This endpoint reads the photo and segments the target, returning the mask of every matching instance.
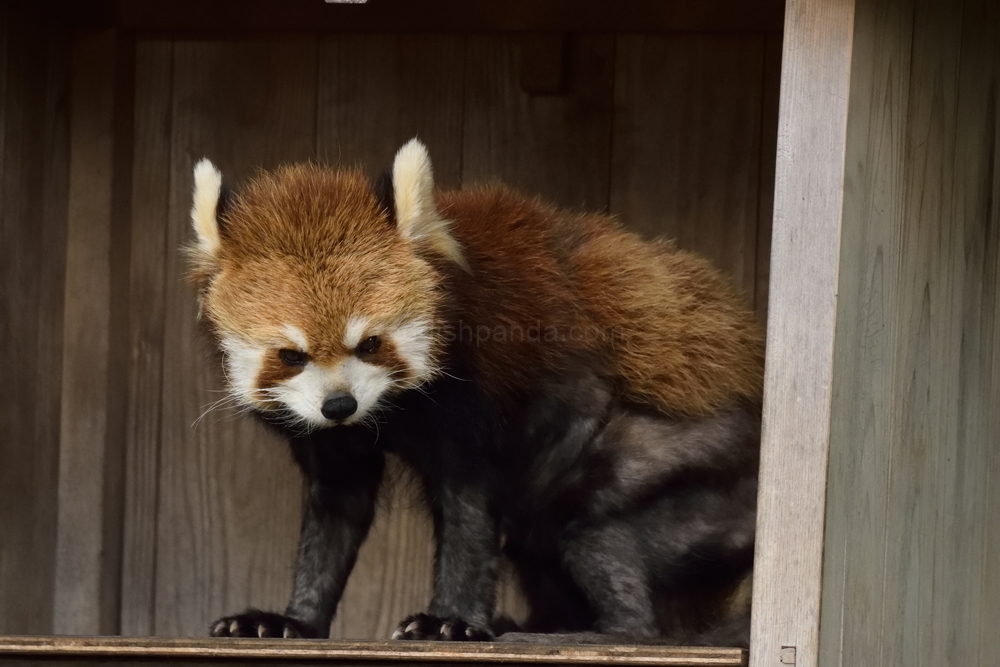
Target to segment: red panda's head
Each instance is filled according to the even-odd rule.
[[[221,174],[207,159],[199,162],[194,171],[194,200],[191,216],[197,239],[190,249],[190,277],[198,288],[202,316],[207,318],[222,348],[228,388],[240,403],[307,429],[365,422],[389,394],[422,384],[437,374],[442,353],[440,272],[434,266],[440,258],[464,266],[461,251],[435,206],[430,160],[423,145],[413,139],[397,152],[386,192],[378,196],[370,181],[358,170],[334,170],[313,165],[288,166],[258,176],[220,211]]]

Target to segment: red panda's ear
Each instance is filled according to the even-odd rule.
[[[468,267],[458,243],[451,234],[450,222],[441,217],[435,204],[433,174],[429,155],[424,145],[418,139],[412,139],[397,152],[392,169],[393,194],[396,222],[401,235],[416,246],[423,246],[451,260],[468,271]]]
[[[194,169],[194,186],[191,219],[196,236],[195,242],[191,248],[194,261],[204,269],[216,263],[221,245],[219,225],[217,216],[222,188],[222,176],[218,169],[206,158],[198,162]]]

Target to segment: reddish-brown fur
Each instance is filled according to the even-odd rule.
[[[483,382],[495,386],[496,394],[530,383],[540,369],[561,369],[573,364],[578,355],[599,354],[627,397],[670,414],[692,416],[707,414],[735,398],[760,399],[763,374],[763,337],[760,328],[727,280],[704,259],[664,243],[649,243],[625,231],[607,216],[569,214],[500,186],[442,193],[438,199],[443,215],[454,221],[454,231],[474,272],[468,277],[452,271],[451,289],[456,315],[474,327],[500,328],[537,323],[560,332],[583,332],[582,341],[569,334],[556,343],[533,342],[480,345],[476,355]]]
[[[236,206],[221,218],[223,242],[220,256],[210,263],[196,257],[190,277],[201,288],[209,320],[227,331],[251,332],[260,339],[281,334],[274,328],[284,322],[301,326],[315,346],[309,354],[320,361],[350,354],[340,340],[349,317],[359,314],[386,323],[421,316],[434,322],[434,356],[440,355],[449,336],[468,334],[476,338],[471,359],[479,384],[501,401],[552,372],[567,369],[582,359],[597,360],[627,398],[675,416],[703,416],[736,399],[760,400],[764,345],[761,329],[727,280],[704,259],[664,243],[648,243],[623,230],[608,216],[570,214],[498,186],[438,193],[438,206],[461,246],[471,272],[402,239],[377,201],[363,174],[301,164],[258,176],[242,193]],[[389,363],[392,349],[383,352]]]
[[[262,340],[283,338],[279,326],[289,323],[303,330],[310,342],[309,357],[320,363],[333,362],[353,353],[342,340],[350,316],[367,316],[376,325],[411,319],[418,316],[429,318],[440,328],[441,322],[434,319],[441,302],[439,273],[428,263],[415,256],[390,223],[376,201],[367,178],[357,171],[337,171],[310,165],[282,167],[273,174],[262,174],[243,189],[235,205],[219,219],[223,241],[218,257],[208,265],[195,254],[190,279],[202,292],[203,308],[210,322],[220,330],[242,332]],[[403,366],[389,339],[369,361],[391,368]],[[260,387],[271,386],[283,371],[266,363]]]

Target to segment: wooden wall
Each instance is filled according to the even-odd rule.
[[[0,388],[0,633],[52,632],[53,624],[63,329],[63,309],[68,181],[69,39],[50,30],[32,29],[16,21],[0,2],[0,367],[4,373]]]
[[[849,115],[832,409],[820,641],[821,665],[994,665],[1000,652],[1000,388],[1000,120],[1000,6],[993,0],[858,0]]]
[[[216,374],[206,366],[193,334],[194,298],[181,282],[182,265],[176,249],[187,237],[191,164],[206,154],[237,182],[257,167],[316,157],[325,161],[386,166],[399,144],[417,134],[429,145],[439,182],[445,186],[499,178],[569,206],[610,210],[647,235],[665,233],[716,258],[753,297],[759,285],[757,235],[770,222],[759,214],[760,193],[770,191],[770,174],[761,165],[766,62],[774,68],[775,37],[709,35],[660,37],[573,35],[568,41],[564,92],[532,96],[521,91],[520,39],[516,36],[359,36],[238,42],[139,40],[136,51],[133,253],[132,351],[143,350],[131,395],[122,631],[130,634],[201,635],[208,619],[249,604],[278,608],[286,602],[298,517],[297,479],[281,444],[225,411],[211,412],[192,427],[220,388]],[[401,616],[422,607],[428,598],[431,551],[428,522],[405,496],[378,522],[352,579],[333,630],[338,637],[385,637]],[[150,414],[159,416],[159,429],[147,428]],[[163,375],[151,382],[146,369]]]
[[[700,33],[649,35],[574,34],[566,36],[305,34],[235,40],[106,33],[61,44],[61,66],[48,75],[73,95],[72,116],[45,96],[31,103],[63,120],[61,125],[36,112],[23,119],[60,136],[62,179],[33,182],[35,218],[8,207],[8,193],[32,194],[3,169],[3,230],[18,242],[3,248],[3,354],[37,363],[16,367],[26,379],[6,385],[0,434],[3,461],[0,526],[17,538],[1,540],[0,632],[37,632],[205,635],[209,620],[247,605],[281,609],[287,600],[299,513],[299,481],[283,445],[226,409],[206,410],[224,394],[195,327],[195,298],[184,282],[180,246],[188,240],[191,172],[195,160],[208,155],[235,184],[261,167],[308,159],[386,167],[398,145],[417,134],[429,145],[439,183],[447,187],[498,178],[571,207],[609,210],[644,236],[666,235],[711,257],[730,273],[762,316],[766,303],[780,36],[768,33]],[[429,527],[414,499],[403,494],[386,503],[349,585],[332,632],[339,637],[386,637],[399,619],[427,603],[432,555]],[[563,64],[553,92],[530,94],[522,90],[522,77],[553,56]],[[2,156],[18,155],[11,108],[34,98],[6,95]],[[48,214],[53,253],[31,244]],[[45,520],[38,522],[23,513],[25,493]],[[40,574],[34,583],[17,576],[26,561]],[[517,595],[507,589],[504,604],[517,613]],[[26,437],[41,438],[46,446],[21,447]],[[49,406],[29,427],[20,419]],[[0,79],[10,91],[16,76]],[[5,288],[24,283],[28,293]],[[79,240],[66,249],[65,234]]]

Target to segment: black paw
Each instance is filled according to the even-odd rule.
[[[494,639],[493,633],[487,628],[469,624],[461,619],[453,617],[443,618],[420,613],[410,616],[403,620],[393,634],[391,639],[412,640],[468,641],[490,641]]]
[[[288,638],[315,637],[316,633],[300,622],[279,614],[257,610],[252,608],[243,613],[225,617],[213,623],[210,630],[210,635],[216,637],[249,637],[272,638]]]

